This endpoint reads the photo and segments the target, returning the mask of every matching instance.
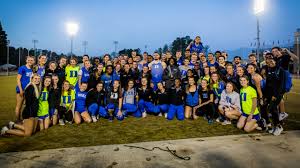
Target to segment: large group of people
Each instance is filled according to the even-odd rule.
[[[217,51],[213,53],[204,53],[201,40],[198,35],[188,46],[184,53],[177,51],[174,55],[168,51],[162,54],[155,52],[151,55],[146,52],[139,56],[135,50],[129,56],[125,54],[112,58],[107,54],[100,58],[96,57],[91,58],[87,55],[83,55],[81,64],[78,64],[76,57],[61,57],[58,62],[48,61],[46,55],[40,55],[36,62],[34,56],[27,56],[25,65],[19,67],[17,76],[16,99],[16,121],[11,121],[0,130],[2,135],[8,134],[22,136],[30,136],[38,130],[42,131],[52,126],[86,122],[97,122],[101,118],[101,122],[106,120],[111,121],[115,119],[121,121],[131,116],[145,118],[148,114],[172,120],[176,118],[180,120],[191,119],[195,120],[202,116],[210,125],[217,121],[221,125],[236,124],[237,128],[250,132],[254,130],[263,130],[275,135],[280,135],[283,130],[282,123],[288,115],[285,111],[283,96],[291,89],[291,76],[288,71],[289,62],[298,60],[297,56],[285,48],[273,47],[271,51],[264,52],[264,62],[258,62],[256,54],[250,54],[248,63],[239,56],[235,56],[232,62],[228,60],[228,56],[226,52]],[[25,101],[25,108],[21,107]]]

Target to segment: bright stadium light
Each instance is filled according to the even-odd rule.
[[[254,0],[254,14],[257,15],[263,12],[265,8],[265,0]]]
[[[68,22],[66,25],[67,33],[70,35],[71,39],[71,58],[73,55],[73,39],[74,37],[77,33],[79,29],[79,25],[76,23],[72,22]]]
[[[70,22],[66,24],[67,32],[70,36],[75,36],[77,33],[79,29],[79,27],[77,23]]]

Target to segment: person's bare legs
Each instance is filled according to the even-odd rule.
[[[191,117],[192,109],[190,106],[185,106],[185,118],[187,118],[187,119]]]
[[[79,112],[75,111],[74,116],[74,121],[76,124],[80,124],[81,122],[81,116]]]
[[[81,114],[81,115],[83,119],[85,122],[90,123],[92,122],[92,120],[88,112],[86,111],[82,113]]]
[[[16,119],[18,122],[21,118],[21,109],[24,101],[24,97],[19,94],[16,94],[16,104],[15,111]]]
[[[30,118],[28,119],[24,119],[23,126],[19,125],[20,124],[15,124],[14,128],[24,128],[24,130],[20,129],[12,129],[5,132],[8,134],[10,134],[20,136],[31,136],[33,133],[34,128],[35,124],[35,120],[34,118]]]

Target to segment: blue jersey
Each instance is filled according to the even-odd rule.
[[[194,43],[193,42],[190,48],[190,52],[192,53],[195,52],[199,53],[198,54],[202,52],[203,48],[203,46],[201,42],[199,45],[197,45]]]
[[[218,62],[215,61],[212,65],[209,61],[207,63],[208,67],[214,66],[214,67],[218,68],[219,66]]]
[[[21,86],[24,92],[25,87],[30,83],[30,79],[32,75],[33,72],[31,68],[27,68],[24,64],[23,66],[19,67],[18,72],[19,75],[21,75],[20,83],[21,81]],[[18,94],[20,91],[17,85],[16,90]]]
[[[90,70],[88,70],[84,67],[82,67],[81,70],[80,70],[78,75],[81,76],[81,82],[87,83],[89,79],[90,76],[89,71]]]
[[[164,70],[161,62],[157,62],[159,63],[153,63],[151,67],[151,71],[152,79],[153,82],[157,83],[162,81],[163,72]]]
[[[111,87],[113,78],[112,75],[103,74],[101,77],[101,81],[103,81],[104,87],[107,91],[110,87]]]
[[[120,71],[118,72],[114,71],[113,74],[113,78],[112,76],[113,80],[112,78],[112,83],[116,80],[120,81]]]
[[[78,91],[77,93],[76,91],[75,99],[75,103],[76,109],[84,109],[86,106],[86,96],[88,92],[85,91],[81,92],[83,91]]]
[[[41,82],[42,81],[45,74],[45,66],[41,67],[42,66],[38,66],[37,73],[41,78]]]

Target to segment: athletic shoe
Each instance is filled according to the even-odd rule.
[[[165,118],[167,118],[167,113],[164,114]]]
[[[288,116],[289,115],[285,112],[280,112],[279,115],[279,121],[281,121],[287,118]]]
[[[147,115],[147,113],[145,112],[142,113],[142,118],[145,118]]]
[[[98,121],[96,117],[97,116],[92,116],[92,120],[94,123]]]
[[[4,126],[1,130],[1,135],[5,135],[7,133],[5,132],[9,130],[7,126]]]
[[[219,117],[215,120],[217,121],[215,122],[222,123],[225,121],[227,120],[225,120],[221,117]]]
[[[275,132],[275,127],[268,127],[268,128],[267,132],[271,134],[273,134],[274,130]]]
[[[256,130],[261,131],[263,130],[262,127],[258,126],[257,128],[256,126]]]
[[[67,124],[72,124],[72,121],[66,121]]]
[[[209,125],[213,124],[213,119],[208,119],[208,123]]]
[[[226,120],[222,122],[222,125],[230,125],[231,123],[231,121],[227,120]]]
[[[159,113],[158,116],[161,117],[162,117],[162,113]]]
[[[11,129],[15,128],[14,127],[14,125],[15,123],[11,121],[8,123],[8,128]]]
[[[65,123],[63,119],[59,119],[59,125],[63,126],[64,124],[65,126]]]
[[[278,125],[275,129],[273,133],[273,135],[278,136],[282,133],[283,129],[281,125]]]
[[[261,118],[257,123],[259,128],[256,130],[266,130],[267,128],[266,120],[263,118]]]

